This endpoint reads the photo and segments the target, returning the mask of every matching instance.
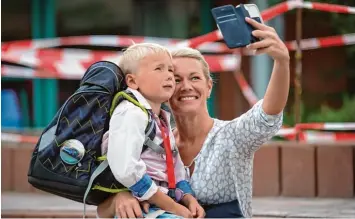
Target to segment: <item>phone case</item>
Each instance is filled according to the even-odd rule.
[[[250,17],[248,12],[245,8],[243,4],[240,4],[238,8],[231,5],[227,5],[219,7],[213,8],[211,11],[216,22],[218,27],[222,34],[226,45],[230,48],[237,48],[244,47],[254,42],[259,40],[250,33],[255,29],[245,21],[245,17]]]

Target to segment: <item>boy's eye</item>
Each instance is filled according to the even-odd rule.
[[[169,72],[173,72],[173,69],[169,69]]]
[[[178,83],[182,80],[179,79],[175,79],[175,83]]]
[[[161,67],[158,67],[154,70],[161,70]]]

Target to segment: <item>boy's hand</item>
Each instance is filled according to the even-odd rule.
[[[191,194],[186,194],[181,200],[184,205],[189,208],[189,209],[191,213],[194,218],[204,218],[205,214],[205,212],[201,205],[198,202]]]
[[[148,201],[144,201],[140,203],[142,208],[143,208],[144,211],[147,215],[149,213],[149,209],[150,205]]]
[[[192,218],[193,216],[191,212],[184,206],[180,204],[176,203],[175,203],[171,209],[168,209],[168,212],[172,213],[176,215],[182,216],[184,218]]]

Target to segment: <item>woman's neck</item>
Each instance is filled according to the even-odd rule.
[[[177,138],[179,138],[179,142],[183,143],[184,142],[194,142],[198,139],[202,137],[205,138],[208,133],[211,129],[213,125],[213,120],[209,115],[207,111],[205,112],[200,112],[196,114],[185,115],[175,115],[176,124],[177,130]]]

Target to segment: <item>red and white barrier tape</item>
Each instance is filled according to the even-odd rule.
[[[309,50],[313,49],[331,47],[335,46],[350,45],[354,45],[355,43],[355,33],[349,33],[351,34],[346,34],[342,35],[325,37],[317,38],[304,39],[300,41],[301,49],[304,50]],[[290,42],[286,42],[286,46],[287,46],[289,50],[296,50],[297,44],[296,46],[296,41],[292,41]]]
[[[299,134],[299,139],[302,141],[314,141],[312,140],[321,141],[323,137],[325,140],[330,139],[334,139],[331,141],[340,140],[338,141],[349,140],[355,140],[355,128],[355,123],[301,123],[291,128],[283,128],[277,132],[277,136],[283,137],[289,140],[295,140],[297,134]],[[354,131],[354,132],[339,132],[340,131]]]
[[[276,136],[284,137],[289,139],[290,138],[295,138],[293,137],[297,134],[297,130],[295,128],[291,127],[292,128],[282,128],[277,132]]]
[[[314,143],[322,143],[322,142],[326,143],[345,142],[350,141],[355,142],[355,133],[343,132],[332,132],[312,131],[300,131],[299,134],[299,139],[301,142]],[[18,143],[27,143],[36,144],[39,138],[38,136],[31,136],[18,134],[8,133],[1,133],[1,141],[7,142]],[[275,136],[281,136],[285,137],[290,140],[295,140],[296,133],[294,128],[282,128]]]
[[[212,44],[209,42],[214,42],[222,39],[223,38],[219,30],[217,30],[207,34],[181,41],[177,39],[170,39],[154,37],[124,36],[90,36],[68,37],[64,37],[51,39],[33,40],[29,40],[14,42],[3,43],[2,48],[2,52],[6,53],[15,51],[18,52],[59,46],[78,45],[121,46],[127,47],[132,44],[132,42],[138,43],[145,42],[155,42],[164,45],[172,45],[174,44],[178,47],[185,47],[187,46],[200,49],[201,51],[212,52],[220,52],[229,50],[225,44],[219,43]],[[297,8],[304,8],[339,13],[344,13],[355,14],[355,7],[332,4],[294,0],[285,2],[279,4],[262,11],[261,15],[264,21],[267,21],[290,10]]]
[[[301,46],[302,50],[307,50],[320,48],[324,48],[334,46],[350,45],[354,45],[355,43],[355,33],[351,33],[353,34],[347,34],[338,36],[334,36],[318,38],[305,39],[301,40]],[[241,89],[244,96],[247,100],[251,107],[252,106],[258,101],[258,99],[249,84],[248,84],[243,75],[239,73],[235,73],[234,75],[237,82]],[[286,42],[286,45],[288,49],[292,51],[296,49],[296,44],[295,40],[290,42]],[[245,53],[247,52],[242,51]]]
[[[102,60],[112,61],[117,63],[120,57],[120,53],[112,52],[101,52],[86,50],[64,49],[54,49],[50,50],[37,50],[17,55],[4,55],[1,57],[3,61],[24,65],[33,69],[2,65],[2,75],[10,77],[20,77],[29,78],[32,76],[35,78],[47,78],[70,79],[80,79],[88,67],[93,63]],[[234,71],[240,64],[240,55],[229,54],[231,55],[204,55],[205,58],[210,67],[211,71],[215,72]],[[23,75],[20,73],[23,69]]]
[[[34,50],[11,55],[2,54],[2,60],[27,66],[34,68],[43,69],[36,71],[29,69],[24,69],[24,75],[16,71],[22,69],[19,67],[2,67],[2,75],[10,77],[21,77],[28,78],[32,75],[39,78],[50,78],[73,79],[78,79],[91,63],[99,60],[118,61],[121,53],[117,52],[103,51],[97,51],[74,49],[42,49],[38,50]],[[319,38],[303,39],[301,42],[301,48],[304,50],[329,47],[332,46],[351,45],[355,44],[355,33],[343,35]],[[235,58],[239,59],[239,56],[225,55],[226,57],[214,55],[205,55],[207,61],[210,65],[211,71],[234,71],[238,66],[239,61],[236,61]],[[296,46],[295,40],[285,44],[291,50],[295,50]],[[246,94],[249,102],[253,102],[254,100],[250,91],[245,91],[244,94]],[[47,74],[43,74],[46,70]],[[241,78],[238,82],[243,80]]]
[[[1,141],[7,142],[18,143],[31,143],[36,144],[39,138],[40,137],[35,136],[31,136],[18,134],[8,133],[1,133]]]
[[[310,9],[328,12],[336,13],[355,14],[355,7],[343,5],[334,4],[315,2],[304,1],[298,0],[291,0],[287,2],[288,6],[288,10],[291,10],[295,8],[301,8]]]
[[[257,97],[250,86],[246,80],[244,76],[239,70],[235,71],[234,76],[243,94],[250,106],[253,106],[256,102],[257,104],[258,99]]]
[[[301,123],[296,125],[295,128],[295,129],[300,130],[315,130],[334,131],[355,131],[355,123],[348,122],[350,123]]]
[[[265,22],[275,17],[293,9],[298,8],[304,8],[324,11],[336,13],[344,13],[355,14],[355,7],[351,7],[347,6],[333,4],[321,3],[311,2],[296,0],[284,2],[269,8],[261,12],[261,15],[264,21]],[[196,48],[203,43],[210,42],[214,42],[223,39],[223,37],[219,30],[215,30],[207,34],[180,42],[176,45],[183,47],[189,47]]]
[[[299,123],[295,127],[287,128],[283,128],[277,132],[276,136],[284,137],[291,140],[295,138],[296,134],[299,134],[300,140],[308,142],[321,141],[333,142],[344,141],[355,141],[355,128],[355,123]],[[1,133],[1,140],[3,141],[19,143],[36,143],[39,138],[36,136],[31,136],[18,134],[8,133]],[[345,131],[354,131],[354,132],[344,132]],[[304,131],[306,130],[314,130],[312,131]],[[336,132],[330,132],[334,130]],[[343,132],[338,132],[342,130]]]
[[[300,132],[299,139],[301,142],[314,143],[326,143],[345,142],[355,142],[355,133],[347,133],[325,132],[305,131],[304,132]]]
[[[29,51],[55,47],[62,46],[73,46],[77,45],[94,46],[123,47],[127,47],[133,44],[131,42],[138,43],[145,43],[149,42],[156,43],[166,46],[173,46],[182,39],[177,39],[154,37],[132,36],[120,36],[109,35],[105,36],[81,36],[63,37],[48,39],[26,40],[6,42],[2,43],[2,54],[18,54]],[[201,52],[214,53],[227,52],[231,50],[223,43],[216,42],[214,43],[202,43],[198,48]]]

